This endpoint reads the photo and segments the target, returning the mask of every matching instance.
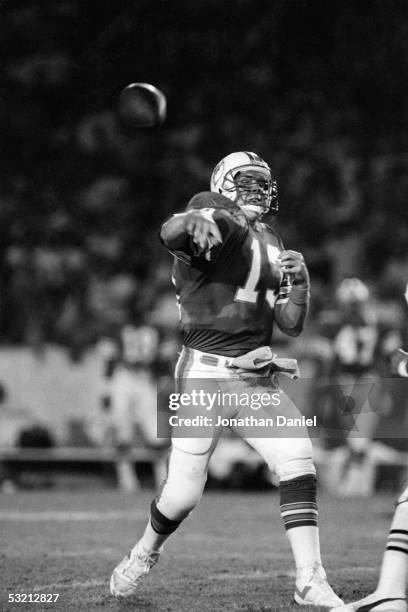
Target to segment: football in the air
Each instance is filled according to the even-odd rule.
[[[118,111],[120,119],[124,123],[133,127],[145,128],[155,126],[159,126],[164,122],[166,115],[166,97],[160,90],[153,85],[146,83],[132,83],[122,90],[119,97]]]

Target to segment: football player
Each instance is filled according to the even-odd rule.
[[[380,575],[377,587],[373,593],[362,599],[339,607],[334,608],[332,612],[407,612],[406,592],[407,588],[408,556],[408,485],[398,500],[389,532],[381,566]]]
[[[265,213],[276,213],[278,209],[277,186],[267,163],[253,152],[235,152],[218,162],[212,174],[210,192],[195,194],[184,213],[173,215],[161,228],[161,239],[168,250],[175,255],[174,278],[180,311],[184,345],[176,368],[176,383],[185,389],[193,379],[212,379],[229,389],[246,389],[250,392],[267,390],[271,378],[264,378],[265,367],[271,372],[285,371],[296,377],[297,360],[278,360],[270,349],[274,322],[287,335],[296,336],[302,331],[309,301],[309,275],[301,252],[285,250],[276,231],[261,221]],[[238,432],[263,458],[279,479],[281,514],[293,553],[296,569],[295,602],[329,608],[343,604],[329,585],[321,562],[316,499],[316,472],[312,458],[312,445],[305,426],[295,438],[289,433],[267,437],[255,437]],[[152,501],[150,519],[141,538],[113,571],[110,584],[111,593],[118,597],[128,597],[135,593],[141,580],[157,562],[164,543],[199,502],[205,485],[209,460],[219,437],[219,428],[209,437],[173,437],[167,478],[157,497]],[[280,414],[299,418],[300,412],[280,388]]]
[[[354,400],[362,407],[360,413],[349,415],[354,423],[351,431],[344,430],[343,464],[337,466],[338,478],[332,478],[332,485],[338,496],[371,495],[374,484],[374,473],[370,457],[372,442],[379,418],[377,412],[370,408],[370,403],[381,401],[372,393],[369,400],[365,398],[367,381],[378,382],[378,356],[380,343],[379,326],[372,309],[372,302],[369,289],[363,281],[356,277],[344,279],[336,289],[337,315],[337,323],[333,343],[333,361],[331,369],[334,384],[333,389],[340,387],[353,389]],[[345,419],[343,414],[340,419]]]
[[[407,603],[406,598],[408,566],[408,484],[398,499],[387,540],[380,571],[380,575],[376,590],[365,598],[334,609],[333,612],[407,612]],[[391,370],[393,374],[406,378],[408,374],[408,353],[398,348],[391,361]],[[408,303],[408,284],[405,297]]]

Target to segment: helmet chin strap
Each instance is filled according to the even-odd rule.
[[[237,197],[236,202],[241,209],[246,210],[257,214],[257,219],[259,219],[268,212],[267,200],[265,196],[257,197],[255,193],[250,190],[242,190],[237,192]]]

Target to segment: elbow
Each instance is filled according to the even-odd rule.
[[[285,328],[281,330],[287,335],[291,337],[296,337],[300,335],[300,334],[303,330],[303,325],[299,326],[297,326],[293,328]]]
[[[169,222],[164,224],[161,228],[159,233],[159,237],[163,245],[170,250],[178,248],[181,241],[181,237],[174,229]]]
[[[185,230],[184,222],[184,218],[180,216],[172,218],[163,224],[159,232],[159,237],[162,243],[167,249],[171,250],[178,249],[183,247],[185,243],[187,238]]]
[[[304,328],[304,320],[300,320],[293,324],[287,324],[290,322],[286,322],[286,325],[284,324],[279,325],[280,330],[286,335],[290,336],[291,337],[296,337],[300,335]]]
[[[290,301],[286,304],[286,308],[282,309],[276,313],[277,315],[275,319],[282,332],[287,335],[292,337],[296,337],[300,335],[304,328],[305,321],[307,316],[307,305],[296,305]]]
[[[163,225],[160,230],[159,233],[159,238],[163,245],[167,247],[168,245],[168,233],[166,230],[166,229],[165,225]]]
[[[174,223],[172,223],[172,219],[170,219],[162,225],[160,229],[159,234],[160,239],[165,246],[168,246],[169,242],[171,242],[172,238],[174,238],[175,231],[174,230]]]

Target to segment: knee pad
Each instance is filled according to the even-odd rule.
[[[303,457],[295,459],[290,459],[280,463],[277,463],[276,468],[277,473],[281,482],[290,480],[307,475],[316,475],[316,470],[311,456],[309,457]]]
[[[159,511],[171,521],[182,521],[193,510],[201,498],[207,477],[208,455],[196,455],[182,451],[174,446],[170,455],[167,480],[164,483],[161,490],[157,496],[156,505]]]

